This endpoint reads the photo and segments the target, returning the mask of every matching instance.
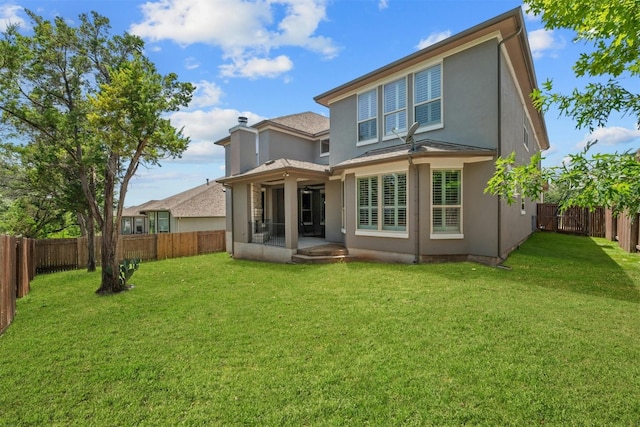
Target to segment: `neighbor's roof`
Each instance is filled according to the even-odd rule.
[[[143,212],[146,208],[146,207],[156,203],[159,201],[157,200],[152,200],[136,206],[128,207],[124,208],[122,214],[123,217],[128,217],[145,216],[145,214],[141,212]]]
[[[330,121],[328,117],[312,112],[303,112],[264,120],[248,127],[260,131],[272,128],[294,133],[309,138],[316,138],[325,133],[329,133]],[[230,140],[230,134],[223,138],[213,143],[221,146],[227,144]]]
[[[407,144],[403,144],[377,149],[371,150],[357,157],[342,162],[332,167],[332,171],[381,163],[401,159],[405,159],[410,153],[413,158],[424,157],[461,157],[465,158],[474,157],[485,157],[489,160],[494,158],[496,151],[492,149],[432,140],[425,140],[415,143],[415,150],[411,152],[411,146]]]
[[[235,175],[219,179],[217,182],[228,183],[252,179],[260,175],[261,179],[276,178],[282,178],[288,173],[295,173],[295,174],[309,177],[328,176],[330,168],[326,165],[322,165],[310,162],[282,158],[275,160],[270,160],[248,171]]]
[[[162,200],[151,201],[135,207],[124,209],[128,212],[138,212],[138,214],[144,214],[151,211],[169,211],[173,217],[185,218],[186,217],[224,217],[226,206],[224,189],[222,185],[214,180],[190,189]],[[138,216],[134,214],[126,215],[123,210],[123,216]]]
[[[537,87],[537,80],[521,7],[518,7],[425,48],[328,91],[317,96],[313,99],[320,104],[329,107],[331,103],[349,96],[356,94],[365,87],[377,81],[436,57],[440,57],[454,50],[483,37],[489,37],[495,34],[497,39],[503,42],[514,69],[518,84],[527,98],[527,108],[534,124],[536,134],[543,150],[549,148],[549,141],[543,115],[535,108],[527,95],[532,93]]]

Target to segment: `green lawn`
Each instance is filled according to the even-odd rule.
[[[0,340],[0,425],[262,425],[527,425],[640,425],[640,256],[624,253],[608,240],[537,233],[505,262],[509,270],[468,263],[420,265],[392,265],[357,263],[310,266],[236,261],[222,253],[143,264],[132,278],[134,290],[107,298],[94,295],[100,276],[80,271],[39,276],[33,281],[31,294],[18,301],[17,318]]]

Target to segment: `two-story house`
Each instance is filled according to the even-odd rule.
[[[494,172],[496,157],[516,152],[519,162],[526,162],[534,154],[549,147],[543,115],[533,107],[529,94],[538,86],[521,9],[517,8],[317,96],[315,101],[330,109],[329,129],[277,126],[277,119],[249,127],[242,123],[231,129],[229,137],[217,142],[226,148],[226,176],[220,181],[232,191],[227,191],[227,247],[236,257],[288,261],[297,252],[299,236],[314,235],[344,245],[350,254],[361,258],[400,262],[471,259],[488,263],[498,263],[531,234],[536,201],[526,200],[511,206],[483,191]],[[268,227],[280,223],[278,229]]]

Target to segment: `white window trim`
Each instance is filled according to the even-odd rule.
[[[463,184],[463,175],[464,173],[463,168],[445,167],[440,167],[436,168],[432,168],[430,173],[429,188],[430,212],[429,218],[430,239],[435,240],[445,240],[464,239],[464,207]],[[460,170],[460,202],[461,200],[460,209],[460,233],[434,232],[433,229],[433,172],[443,170]]]
[[[405,111],[405,121],[404,129],[399,129],[398,132],[405,132],[408,128],[408,107],[409,103],[408,84],[408,75],[403,77],[389,82],[382,85],[382,120],[381,127],[383,131],[383,140],[386,138],[393,138],[397,137],[393,133],[387,134],[385,133],[386,127],[386,120],[387,116],[392,115]],[[405,103],[404,109],[402,108],[387,112],[385,111],[386,103],[385,90],[386,86],[402,81],[404,79]]]
[[[319,152],[319,157],[326,157],[330,155],[330,146],[328,151],[325,153],[322,152],[322,147],[323,141],[329,141],[329,145],[330,143],[330,139],[328,138],[324,138],[319,141],[319,148],[320,154]]]
[[[410,175],[406,169],[399,170],[390,170],[380,171],[376,173],[361,174],[355,176],[355,236],[383,237],[400,238],[409,239],[409,219],[408,214],[410,211],[410,199],[409,195],[410,181]],[[378,195],[378,230],[366,229],[359,229],[358,226],[359,213],[358,196],[358,179],[375,176],[380,180],[381,177],[393,173],[402,173],[406,175],[406,189],[407,195],[406,200],[407,220],[406,229],[401,231],[397,230],[382,230],[382,217],[380,214],[383,209],[383,205],[382,196]],[[380,192],[381,186],[377,185]]]
[[[523,117],[523,145],[527,152],[531,151],[529,147],[530,143],[529,141],[530,137],[526,122],[527,118],[526,113]]]
[[[379,90],[377,86],[376,87],[365,90],[357,94],[356,103],[356,146],[361,146],[376,143],[379,141],[380,124],[379,121],[380,120],[379,115],[380,115],[379,108]],[[360,96],[371,91],[375,92],[374,96],[376,108],[376,113],[375,117],[371,117],[364,120],[360,120],[359,116]],[[376,121],[376,137],[365,140],[359,141],[359,124],[373,119],[377,120]]]
[[[444,73],[443,60],[437,61],[439,62],[430,63],[426,66],[411,72],[412,80],[412,87],[413,93],[411,99],[412,116],[415,118],[415,109],[418,104],[415,99],[416,75],[421,72],[436,66],[440,66],[440,83],[441,87],[439,99],[441,103],[441,118],[440,123],[429,125],[421,125],[417,130],[416,134],[440,129],[444,128],[445,119],[444,96],[444,85],[445,77]],[[432,102],[432,100],[421,103],[421,104]]]

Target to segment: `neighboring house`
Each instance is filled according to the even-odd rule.
[[[517,8],[315,97],[316,102],[330,109],[330,127],[317,115],[306,113],[265,121],[249,127],[244,119],[217,143],[226,149],[226,177],[220,180],[227,188],[227,249],[236,257],[288,262],[297,251],[300,236],[312,235],[343,244],[353,256],[395,262],[420,262],[472,259],[492,264],[498,263],[531,234],[536,201],[523,199],[512,207],[483,191],[495,170],[495,158],[515,152],[519,162],[527,162],[532,155],[549,147],[544,118],[533,106],[529,95],[537,86],[522,10]],[[413,136],[406,135],[414,122],[419,122]],[[318,126],[304,127],[313,121]]]
[[[124,209],[121,221],[121,234],[139,234],[170,233],[197,231],[223,230],[226,228],[225,213],[226,204],[223,186],[218,182],[206,180],[208,182],[162,200],[153,200],[140,205]]]

